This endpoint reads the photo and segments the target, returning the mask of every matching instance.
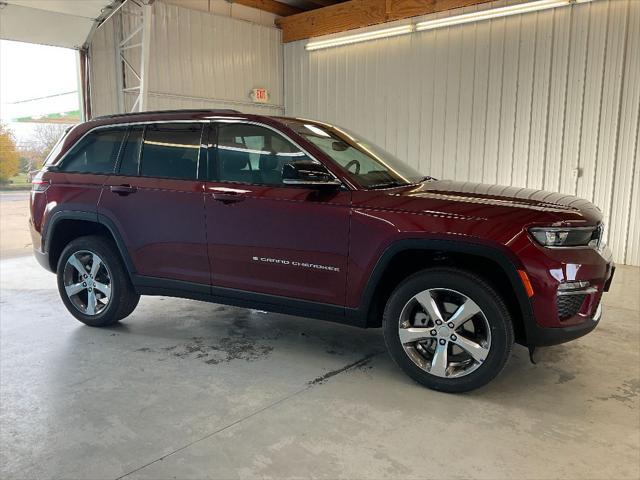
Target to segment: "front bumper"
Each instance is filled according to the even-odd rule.
[[[587,334],[596,328],[602,315],[602,295],[609,290],[615,269],[610,250],[604,245],[599,251],[591,248],[573,248],[559,249],[545,248],[522,238],[517,251],[532,285],[534,294],[530,299],[532,318],[525,319],[526,341],[527,346],[545,346],[558,344],[570,341]],[[573,285],[584,285],[584,287],[573,289]]]
[[[565,327],[545,328],[533,323],[529,327],[527,333],[527,344],[530,346],[550,346],[568,342],[574,340],[587,334],[594,330],[598,325],[602,315],[602,305],[600,302],[593,316],[582,323],[575,325]]]

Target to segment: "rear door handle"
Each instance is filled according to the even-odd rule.
[[[219,201],[225,204],[236,203],[245,200],[245,196],[240,192],[227,191],[223,192],[212,192],[212,196],[214,200]]]
[[[137,187],[129,185],[118,185],[116,186],[111,186],[110,188],[111,192],[115,193],[121,196],[125,196],[136,192],[137,191]]]

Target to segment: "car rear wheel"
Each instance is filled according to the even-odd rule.
[[[90,326],[101,327],[111,325],[128,316],[135,308],[139,300],[139,295],[135,293],[119,254],[111,241],[99,236],[87,236],[75,239],[66,246],[59,259],[57,269],[58,289],[63,302],[70,313],[82,322]]]
[[[397,287],[388,300],[383,317],[383,326],[385,341],[392,358],[410,377],[429,388],[447,392],[464,392],[483,386],[499,374],[509,357],[513,342],[513,327],[509,312],[501,298],[490,285],[481,278],[463,270],[451,268],[438,268],[423,271],[411,276]]]

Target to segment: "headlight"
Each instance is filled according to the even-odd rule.
[[[548,247],[575,247],[586,246],[594,248],[598,248],[600,244],[603,229],[602,225],[591,227],[536,227],[529,230],[531,235],[540,245]]]

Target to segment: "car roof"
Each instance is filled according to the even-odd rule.
[[[214,119],[221,116],[227,118],[231,117],[241,119],[264,121],[270,119],[277,121],[275,117],[265,115],[247,114],[231,109],[184,109],[180,110],[164,110],[137,112],[108,115],[95,117],[86,123],[88,127],[92,128],[96,126],[109,125],[128,123],[162,121],[196,120],[205,120]]]
[[[190,118],[201,115],[216,115],[220,114],[229,115],[242,115],[242,112],[232,109],[174,109],[172,110],[162,110],[122,113],[98,116],[93,118],[93,121],[126,119],[127,120],[135,119],[142,117],[162,115],[162,116],[169,115],[178,117],[183,116]]]

